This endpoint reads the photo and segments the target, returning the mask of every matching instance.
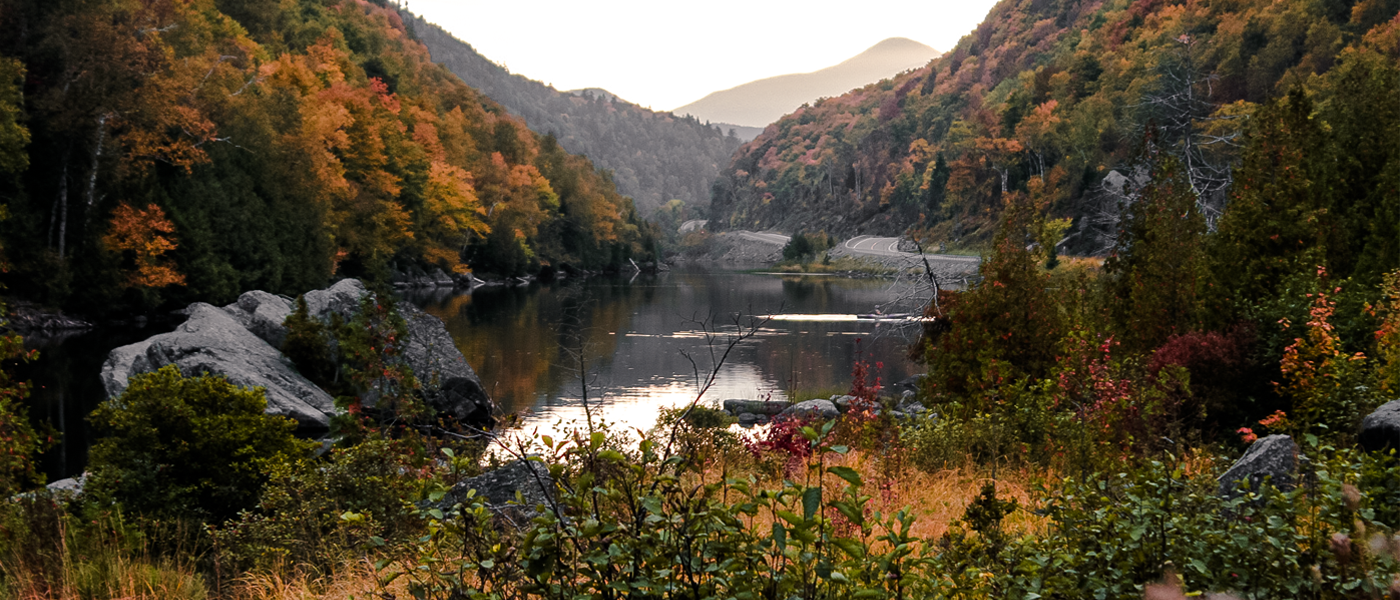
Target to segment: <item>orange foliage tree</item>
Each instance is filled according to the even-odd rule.
[[[143,209],[136,209],[123,202],[113,211],[108,230],[102,239],[103,245],[112,252],[131,253],[134,264],[126,282],[127,287],[154,288],[184,284],[185,276],[177,271],[172,261],[163,255],[177,247],[177,243],[173,237],[174,227],[160,207],[152,203]]]

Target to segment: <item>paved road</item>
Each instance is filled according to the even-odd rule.
[[[768,233],[761,233],[746,231],[735,231],[734,233],[742,238],[770,244],[785,245],[789,242],[791,238],[780,234]]]
[[[898,246],[901,238],[889,237],[859,236],[842,243],[844,249],[852,254],[860,255],[890,257],[917,257],[917,253],[899,251]],[[980,259],[974,256],[968,256],[926,253],[925,255],[931,259],[977,263]]]

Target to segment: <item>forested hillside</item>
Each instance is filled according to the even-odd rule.
[[[619,191],[631,197],[645,216],[672,199],[680,199],[693,209],[708,207],[712,183],[741,141],[720,128],[692,118],[649,110],[606,94],[572,94],[512,73],[476,52],[471,46],[438,27],[406,12],[402,14],[411,21],[413,33],[426,44],[435,62],[441,63],[464,81],[524,119],[533,131],[556,136],[566,151],[584,154],[602,168],[611,170]]]
[[[461,272],[471,268],[513,275],[540,261],[602,266],[653,250],[650,235],[628,199],[586,159],[564,151],[554,138],[531,133],[524,123],[429,59],[428,51],[411,37],[395,10],[362,0],[320,1],[153,0],[149,1],[7,0],[0,2],[0,24],[9,33],[0,44],[0,195],[10,214],[3,227],[11,290],[59,305],[95,311],[140,309],[195,300],[226,302],[248,288],[294,293],[322,285],[332,276],[384,277],[392,261]]]
[[[807,107],[773,125],[739,152],[715,188],[715,221],[732,227],[825,230],[834,233],[876,232],[896,234],[913,225],[933,240],[975,246],[988,242],[1007,193],[1029,193],[1046,213],[1074,220],[1067,246],[1079,252],[1099,253],[1111,248],[1120,224],[1119,202],[1134,198],[1147,173],[1141,157],[1148,146],[1164,148],[1182,160],[1208,226],[1213,229],[1228,199],[1252,114],[1261,104],[1297,88],[1313,101],[1318,114],[1332,123],[1331,140],[1366,123],[1385,123],[1391,103],[1363,100],[1382,89],[1355,90],[1352,86],[1377,86],[1375,69],[1392,68],[1396,55],[1394,18],[1400,4],[1391,0],[1243,0],[1208,2],[1177,0],[1004,0],[975,31],[928,67]],[[1361,188],[1375,172],[1354,169],[1346,180]]]

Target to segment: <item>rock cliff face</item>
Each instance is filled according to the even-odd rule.
[[[112,350],[100,375],[110,398],[125,391],[129,377],[174,363],[184,375],[217,374],[242,387],[261,387],[266,390],[268,413],[291,417],[305,428],[325,428],[336,411],[333,398],[299,373],[291,361],[278,350],[288,333],[283,323],[293,309],[294,300],[261,291],[244,292],[236,302],[221,308],[198,302],[184,309],[189,318],[174,331]],[[402,357],[422,384],[429,403],[445,415],[478,427],[490,427],[495,407],[469,364],[456,347],[441,320],[405,302],[397,305],[408,326],[408,339]],[[304,295],[311,316],[328,323],[335,313],[347,321],[354,317],[367,290],[358,280],[344,280],[324,290],[315,290]]]

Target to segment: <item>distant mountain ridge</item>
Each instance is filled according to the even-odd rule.
[[[598,166],[612,171],[614,183],[622,194],[632,197],[643,216],[675,198],[693,207],[708,207],[711,184],[742,142],[757,135],[757,131],[743,139],[726,135],[732,126],[712,126],[699,119],[650,110],[625,101],[601,88],[560,91],[551,86],[511,72],[475,51],[471,45],[406,10],[400,14],[418,39],[428,48],[433,61],[441,64],[466,83],[524,119],[528,127],[539,134],[553,134],[566,151],[585,155]]]
[[[781,75],[758,80],[713,93],[673,111],[677,115],[691,115],[703,120],[761,128],[796,110],[800,106],[823,97],[837,96],[908,70],[925,66],[931,60],[940,56],[938,51],[919,42],[905,38],[890,38],[839,64],[809,73]]]

